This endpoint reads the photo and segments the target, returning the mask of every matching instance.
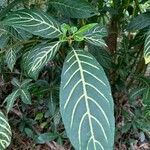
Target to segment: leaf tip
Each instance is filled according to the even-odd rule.
[[[145,61],[145,64],[149,64],[150,62],[150,56],[146,57],[144,57]]]

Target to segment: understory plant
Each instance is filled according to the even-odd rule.
[[[17,0],[12,2],[4,1],[1,7],[0,22],[0,44],[1,80],[5,84],[1,86],[2,98],[0,113],[0,150],[6,149],[11,143],[12,134],[10,126],[16,125],[19,126],[19,130],[37,143],[43,144],[54,140],[62,146],[63,139],[69,138],[74,149],[79,150],[113,150],[114,144],[118,146],[121,139],[118,135],[127,136],[131,130],[137,133],[139,129],[142,133],[149,132],[148,124],[150,123],[149,116],[150,83],[149,76],[145,75],[148,63],[150,62],[150,12],[145,9],[150,5],[146,2],[130,1],[116,1],[104,2],[106,1],[67,0],[31,1]],[[19,122],[14,123],[12,118],[9,125],[7,117],[13,112],[20,118]],[[40,133],[33,127],[40,123],[40,128],[49,131],[45,133]],[[119,127],[118,124],[124,120],[125,125]],[[31,113],[31,117],[34,113],[34,120],[27,116]],[[122,142],[130,147],[129,142]],[[143,23],[138,23],[141,18]],[[10,90],[5,92],[5,87]],[[113,115],[115,110],[116,119]],[[142,11],[140,7],[144,7]],[[7,86],[5,82],[9,82]],[[140,117],[141,113],[144,117]],[[145,125],[143,128],[143,121]]]

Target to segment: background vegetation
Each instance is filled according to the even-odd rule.
[[[150,149],[150,68],[148,64],[150,60],[150,1],[146,0],[111,0],[107,1],[103,0],[87,0],[90,6],[93,6],[82,13],[84,6],[81,2],[86,0],[68,0],[66,5],[73,6],[72,10],[68,7],[59,6],[55,4],[58,0],[0,0],[0,19],[3,20],[14,11],[26,8],[27,9],[43,11],[57,19],[61,24],[65,23],[79,28],[90,23],[98,23],[106,27],[108,33],[103,38],[107,46],[95,46],[82,42],[78,45],[81,49],[88,46],[90,53],[94,56],[104,69],[110,82],[115,106],[115,120],[116,124],[115,137],[115,149],[119,150],[134,149],[132,150],[146,149]],[[64,44],[56,54],[55,58],[47,63],[42,70],[36,80],[31,80],[22,67],[22,58],[27,51],[42,41],[46,41],[47,39],[32,34],[23,30],[11,27],[7,27],[7,28],[0,24],[0,103],[1,105],[0,110],[6,114],[10,111],[8,115],[9,121],[12,131],[12,141],[8,149],[19,150],[24,149],[39,149],[43,150],[50,149],[59,150],[64,149],[68,150],[73,148],[69,141],[61,118],[59,106],[59,90],[61,77],[62,67],[67,54],[67,49],[69,49],[70,44]],[[13,102],[9,102],[13,90],[20,89],[27,94],[27,98],[20,94],[20,98],[17,97]],[[94,13],[92,8],[96,8],[97,14]],[[65,0],[60,1],[64,4]]]

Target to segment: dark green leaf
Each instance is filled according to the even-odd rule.
[[[146,12],[146,13],[141,14],[131,20],[131,21],[127,27],[127,30],[139,30],[144,28],[150,26],[150,12]]]
[[[105,49],[101,47],[96,46],[89,44],[88,45],[88,49],[91,54],[95,57],[101,66],[105,68],[110,69],[112,65],[111,62],[111,56],[106,49]]]
[[[33,80],[31,79],[26,79],[22,82],[21,87],[22,88],[28,88],[29,83]]]
[[[20,82],[17,80],[19,79],[13,78],[11,82],[12,84],[13,85],[19,88],[20,88]]]
[[[90,3],[86,2],[88,1],[82,0],[51,0],[50,3],[53,7],[62,13],[66,16],[73,18],[86,18],[91,17],[99,13],[97,11]]]
[[[23,59],[23,68],[27,73],[29,76],[35,79],[37,78],[39,73],[44,66],[51,60],[52,60],[58,50],[60,46],[60,43],[62,42],[54,42],[50,43],[43,43],[38,45],[31,50],[32,51],[27,52]]]
[[[45,144],[44,143],[52,141],[57,138],[57,135],[53,133],[43,133],[45,134],[41,134],[38,136],[36,142],[37,140],[37,143],[41,144]]]
[[[29,91],[26,89],[20,89],[21,100],[26,104],[31,104],[31,97]]]
[[[84,149],[95,150],[109,150],[113,149],[114,139],[114,132],[115,126],[114,128],[113,101],[110,86],[104,71],[93,56],[87,52],[82,50],[72,50],[68,55],[65,61],[61,77],[60,100],[60,108],[62,117],[66,130],[68,136],[75,149],[86,150]]]
[[[14,66],[16,62],[17,58],[16,54],[15,49],[11,48],[7,51],[6,52],[5,57],[8,68],[12,71],[13,71]]]
[[[144,52],[144,56],[145,62],[146,64],[150,63],[150,30],[147,34],[146,41],[145,39]]]
[[[19,90],[15,90],[15,91],[8,95],[4,101],[5,102],[7,103],[6,107],[7,111],[7,113],[11,110],[13,106],[16,99],[18,98],[19,94]]]
[[[80,42],[80,38],[82,42],[83,39],[89,43],[94,45],[104,47],[106,46],[105,42],[102,38],[107,35],[107,33],[106,28],[105,28],[98,24],[88,24],[90,25],[86,25],[84,28],[84,26],[75,33],[75,36],[74,34],[75,39],[79,39]]]
[[[4,48],[7,44],[9,39],[9,37],[6,30],[4,29],[6,28],[0,27],[0,48]]]
[[[4,150],[10,145],[11,141],[11,139],[12,135],[10,126],[8,122],[8,120],[4,114],[0,111],[0,150]]]
[[[2,24],[6,26],[11,26],[15,28],[15,29],[17,28],[22,29],[31,33],[35,35],[36,35],[47,38],[54,38],[59,37],[62,33],[59,27],[60,27],[58,22],[48,15],[41,11],[35,10],[31,10],[23,9],[25,10],[21,10],[14,12],[5,18],[1,23]]]

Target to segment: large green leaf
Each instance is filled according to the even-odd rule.
[[[24,30],[18,28],[8,27],[6,29],[8,33],[9,34],[14,38],[18,40],[22,40],[20,41],[25,40],[27,40],[31,38],[32,36],[33,35],[28,32]]]
[[[42,43],[33,48],[32,50],[26,53],[23,59],[23,68],[27,74],[31,77],[35,79],[37,78],[39,73],[44,66],[54,57],[60,46],[60,43],[62,42],[57,42],[47,43],[43,42],[45,43]]]
[[[17,58],[16,54],[15,49],[11,48],[6,52],[5,57],[8,68],[12,71],[13,71],[14,66],[16,62]]]
[[[65,15],[72,18],[86,18],[91,17],[97,14],[97,11],[96,10],[91,4],[84,0],[51,0],[50,3],[53,7]]]
[[[67,134],[76,150],[112,150],[114,141],[114,128],[113,101],[110,86],[104,71],[93,56],[87,52],[82,50],[72,50],[68,55],[65,61],[63,69],[61,78],[60,99],[60,106],[62,118],[66,129]]]
[[[32,37],[32,36],[33,35],[28,32],[24,30],[18,28],[10,27],[12,26],[5,27],[1,26],[0,28],[0,32],[1,32],[0,34],[0,38],[1,40],[1,36],[4,35],[5,35],[5,40],[7,40],[7,42],[10,36],[18,40],[27,40]]]
[[[22,29],[31,33],[35,35],[36,35],[47,38],[55,38],[62,34],[60,29],[59,26],[58,22],[48,15],[41,11],[35,10],[31,10],[23,9],[25,10],[21,10],[14,12],[5,18],[1,23],[2,24],[6,26],[13,26],[11,27]]]
[[[145,39],[144,53],[145,62],[146,64],[150,63],[150,30],[147,34],[146,41]]]
[[[127,30],[139,30],[144,28],[150,26],[150,12],[146,12],[146,13],[141,14],[131,20],[131,21],[127,27]]]
[[[10,145],[12,133],[11,134],[11,129],[7,119],[5,115],[0,111],[0,150],[4,150]]]

